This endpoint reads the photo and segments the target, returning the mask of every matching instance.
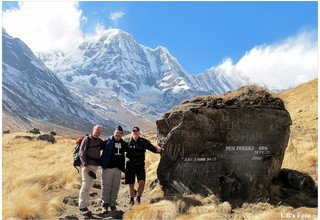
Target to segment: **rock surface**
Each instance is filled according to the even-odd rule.
[[[50,134],[41,134],[43,135],[39,135],[36,139],[36,140],[40,140],[47,141],[52,143],[56,143],[56,141],[54,137],[55,136],[53,136]]]
[[[1,133],[6,134],[10,134],[10,130],[5,130]]]
[[[313,192],[316,188],[315,182],[314,181],[311,176],[305,173],[294,170],[282,168],[280,172],[278,178],[278,179],[282,181],[285,186],[288,187],[298,190],[303,191],[309,191]]]
[[[34,128],[32,129],[26,132],[28,132],[29,133],[38,134],[42,133],[40,131],[40,129],[36,128]]]
[[[281,99],[273,97],[270,93],[263,89],[255,86],[249,86],[218,96],[199,97],[181,104],[162,116],[156,123],[158,132],[158,145],[164,148],[158,168],[157,173],[159,181],[166,195],[174,193],[199,193],[205,195],[216,194],[223,200],[239,199],[248,201],[265,195],[272,179],[279,174],[290,132],[291,118]]]
[[[50,135],[55,136],[57,135],[57,132],[53,131],[52,132],[51,130]]]
[[[28,135],[25,136],[21,135],[17,135],[16,137],[15,135],[15,139],[25,139],[31,141],[35,139],[35,138],[31,136],[26,136]]]

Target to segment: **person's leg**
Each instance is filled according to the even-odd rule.
[[[110,202],[110,193],[112,180],[112,176],[110,170],[111,169],[102,169],[101,176],[101,199],[104,207],[109,206]]]
[[[145,181],[144,180],[140,180],[139,179],[138,184],[137,196],[140,196],[140,198],[143,193],[145,185]]]
[[[129,192],[130,204],[133,205],[134,205],[134,201],[135,191],[134,187],[135,183],[135,173],[133,167],[133,166],[128,165],[126,166],[125,177],[125,183],[129,185],[129,190],[128,194]]]
[[[145,168],[144,166],[140,166],[137,170],[138,187],[137,194],[137,202],[140,203],[141,203],[141,197],[143,193],[145,186],[145,181],[146,177]]]
[[[131,183],[133,184],[129,184],[129,190],[130,204],[133,205],[134,205],[134,199],[136,192],[135,188],[134,190],[135,183]]]
[[[114,168],[113,173],[113,178],[111,190],[111,194],[110,205],[112,209],[115,209],[116,203],[117,198],[120,185],[121,179],[121,172],[118,168]]]
[[[113,173],[112,169],[108,169],[108,168],[106,169],[102,169],[102,185],[101,183],[102,189],[102,199],[103,205],[107,210],[110,205],[111,199],[111,192],[113,177]]]
[[[86,209],[89,204],[89,196],[90,190],[93,184],[93,180],[89,175],[88,173],[81,169],[82,175],[82,184],[79,195],[79,209],[82,210]],[[89,166],[92,171],[95,172],[96,172],[97,168],[96,166]]]
[[[107,178],[106,179],[107,172],[106,174],[106,169],[103,169],[102,167],[101,172],[101,200],[103,205],[104,205],[106,198],[106,184]]]

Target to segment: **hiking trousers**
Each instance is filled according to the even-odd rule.
[[[90,191],[92,187],[94,180],[92,177],[90,177],[88,173],[81,168],[82,180],[82,183],[79,195],[79,207],[80,209],[85,208],[88,206],[89,206],[89,197]],[[98,166],[89,165],[90,169],[95,173],[97,172],[98,168]]]
[[[101,185],[102,193],[101,198],[104,205],[115,206],[116,206],[116,202],[120,185],[121,179],[121,172],[122,171],[117,168],[105,168],[107,169],[102,169],[101,174]]]

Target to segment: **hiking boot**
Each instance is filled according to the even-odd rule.
[[[111,211],[117,210],[116,206],[110,206]]]
[[[141,202],[141,196],[137,196],[137,199],[136,200],[139,205]]]
[[[92,216],[92,212],[86,207],[87,208],[81,208],[79,209],[81,213],[84,217],[91,217]]]
[[[108,213],[109,204],[105,203],[102,204],[104,205],[102,205],[105,211],[105,213]]]
[[[135,202],[134,203],[134,198],[131,198],[129,203],[131,207],[134,206]]]

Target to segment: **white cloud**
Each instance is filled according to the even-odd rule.
[[[23,41],[34,51],[38,52],[45,51],[51,51],[57,49],[66,49],[72,44],[80,42],[83,37],[83,34],[80,28],[80,22],[86,22],[87,18],[82,16],[82,12],[79,8],[77,2],[42,2],[39,1],[35,2],[19,2],[19,7],[14,9],[8,10],[3,12],[3,25],[9,34],[15,37],[19,37]]]
[[[256,83],[265,85],[270,89],[285,89],[296,86],[302,83],[315,78],[318,76],[317,61],[318,61],[317,52],[318,51],[317,44],[317,33],[314,31],[305,31],[274,44],[257,46],[249,51],[235,64],[229,58],[224,60],[222,63],[212,68],[223,72],[231,76],[240,74],[249,78],[251,83]]]
[[[88,18],[84,16],[81,17],[83,24],[86,24],[88,20]]]
[[[110,18],[113,22],[117,22],[118,20],[119,19],[125,15],[125,13],[120,11],[118,12],[114,12],[110,13],[109,19]]]

